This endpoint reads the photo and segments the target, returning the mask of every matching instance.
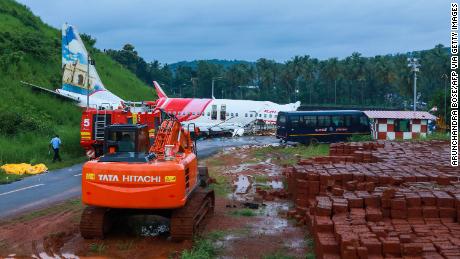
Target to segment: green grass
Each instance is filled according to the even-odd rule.
[[[27,213],[21,215],[15,218],[9,220],[5,223],[12,222],[25,222],[41,217],[54,214],[59,213],[63,211],[72,210],[78,211],[82,208],[82,204],[80,199],[73,199],[62,203],[45,208],[37,210]]]
[[[435,133],[429,134],[428,133],[426,137],[421,137],[420,140],[424,141],[437,140],[450,141],[450,135],[447,133],[437,132],[433,132]]]
[[[105,244],[101,243],[90,243],[88,247],[90,252],[94,253],[101,254],[106,250],[106,248]]]
[[[314,240],[313,239],[309,233],[308,232],[305,236],[305,240],[307,248],[307,252],[308,251],[306,255],[306,259],[315,259],[316,257],[314,252],[315,248]]]
[[[370,135],[352,135],[348,140],[351,142],[358,142],[373,141],[373,139],[372,135],[368,134]]]
[[[32,91],[30,87],[22,85],[19,81],[26,81],[53,90],[61,87],[61,34],[60,30],[45,24],[26,7],[12,0],[1,0],[0,5],[0,89],[1,93],[0,98],[0,164],[11,163],[44,163],[52,170],[76,162],[80,162],[84,154],[79,144],[80,135],[79,129],[80,125],[81,109],[74,104],[56,98],[48,94]],[[127,100],[152,100],[156,99],[153,88],[146,85],[132,73],[113,60],[102,52],[92,48],[88,48],[94,57],[99,74],[106,87],[115,94]],[[63,143],[61,153],[64,163],[49,164],[48,145],[54,134],[59,134]],[[5,181],[5,177],[0,175],[0,183]],[[8,181],[22,179],[9,177]]]
[[[292,165],[296,163],[298,159],[314,157],[327,155],[329,152],[329,144],[309,145],[303,145],[299,144],[296,146],[281,146],[275,147],[271,146],[255,149],[253,153],[255,157],[262,161],[269,157],[276,158],[271,161],[281,165]]]
[[[215,243],[226,235],[226,233],[222,231],[215,231],[202,238],[195,240],[194,244],[192,249],[188,250],[184,250],[181,254],[181,259],[208,259],[215,258],[221,248],[216,245]]]
[[[210,184],[210,188],[214,190],[215,194],[222,197],[228,195],[231,191],[231,185],[230,187],[229,179],[224,175],[218,172],[216,168],[210,167],[209,170],[210,177],[214,178],[217,182],[215,183]]]
[[[117,248],[120,250],[130,250],[133,246],[133,242],[135,241],[131,240],[125,240],[127,241],[123,241],[119,243],[118,242]]]
[[[255,175],[254,177],[254,181],[257,183],[264,183],[268,182],[269,178],[267,175]]]
[[[275,253],[267,255],[265,255],[261,258],[266,259],[294,259],[295,257],[288,255],[287,256],[285,251],[276,251]]]
[[[233,216],[239,216],[250,217],[257,216],[257,212],[251,209],[245,208],[243,209],[238,209],[230,211],[230,213],[229,214]]]

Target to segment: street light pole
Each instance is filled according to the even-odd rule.
[[[419,72],[419,68],[420,66],[419,62],[417,58],[408,58],[407,60],[409,64],[407,66],[411,68],[411,72],[415,73],[414,74],[414,94],[413,92],[414,98],[414,113],[416,110],[417,99],[416,90],[417,72]]]
[[[212,80],[212,99],[215,99],[214,94],[214,85],[216,80],[219,80],[223,78],[221,77],[213,77]]]
[[[336,82],[337,81],[335,78],[334,83],[334,95],[335,105],[337,105],[337,94],[336,96],[337,91]]]

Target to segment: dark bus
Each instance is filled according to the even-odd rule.
[[[327,111],[306,111],[284,112],[279,112],[277,119],[277,126],[276,137],[281,140],[305,143],[306,144],[322,142],[332,142],[345,141],[353,135],[371,135],[369,119],[362,111],[352,110],[329,110]]]

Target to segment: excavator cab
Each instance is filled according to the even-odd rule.
[[[110,125],[105,128],[104,155],[97,159],[86,162],[82,169],[82,202],[87,205],[84,210],[80,222],[80,233],[85,238],[102,238],[109,231],[112,221],[121,213],[155,214],[170,218],[170,235],[173,240],[192,239],[193,235],[200,232],[204,223],[204,219],[213,214],[214,204],[214,191],[208,188],[208,175],[206,167],[198,167],[195,144],[190,135],[190,131],[196,129],[192,123],[186,131],[174,116],[162,121],[161,125],[155,133],[154,143],[150,144],[148,128],[144,125],[136,124]]]
[[[106,138],[104,144],[104,155],[98,160],[101,162],[145,162],[148,156],[149,146],[149,135],[147,125],[129,124],[124,124],[122,125],[110,125],[105,128],[105,134]]]

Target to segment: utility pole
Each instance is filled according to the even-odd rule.
[[[213,77],[212,80],[212,99],[215,99],[214,94],[214,84],[216,80],[220,80],[223,78],[221,77]]]
[[[407,59],[408,63],[408,67],[412,68],[411,69],[411,73],[412,71],[414,75],[414,90],[413,94],[414,102],[413,106],[414,113],[416,110],[417,99],[416,88],[417,75],[416,73],[420,71],[419,69],[420,65],[418,59],[416,58],[409,58]]]
[[[337,105],[337,88],[336,83],[337,79],[335,79],[334,82],[334,95],[335,105]]]

